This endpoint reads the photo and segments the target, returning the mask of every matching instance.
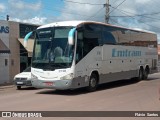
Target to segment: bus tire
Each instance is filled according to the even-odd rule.
[[[17,90],[21,90],[21,86],[17,86]]]
[[[144,71],[143,76],[143,80],[144,80],[148,79],[149,71],[150,70],[146,68]]]
[[[89,82],[89,86],[87,88],[88,91],[91,92],[95,91],[97,89],[98,81],[97,75],[93,73],[90,78]]]
[[[142,66],[139,70],[138,80],[141,81],[139,80],[143,80],[144,74]]]

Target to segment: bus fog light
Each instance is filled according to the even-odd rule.
[[[64,76],[59,79],[63,80],[68,80],[73,79],[73,73],[71,73],[69,74]]]

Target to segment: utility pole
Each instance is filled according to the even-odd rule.
[[[106,0],[106,5],[105,3],[106,10],[105,19],[105,23],[109,23],[109,12],[110,8],[109,10],[110,5],[109,4],[109,0]]]

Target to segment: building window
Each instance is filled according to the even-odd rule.
[[[14,60],[12,58],[11,62],[11,65],[14,66]]]
[[[9,65],[8,64],[8,60],[6,58],[5,60],[5,66]]]

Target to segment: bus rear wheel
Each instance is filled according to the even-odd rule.
[[[98,79],[96,74],[92,74],[89,81],[89,86],[87,88],[88,91],[91,92],[95,91],[97,88],[98,83]]]
[[[149,69],[145,69],[143,75],[143,80],[144,80],[148,79],[149,71]]]

